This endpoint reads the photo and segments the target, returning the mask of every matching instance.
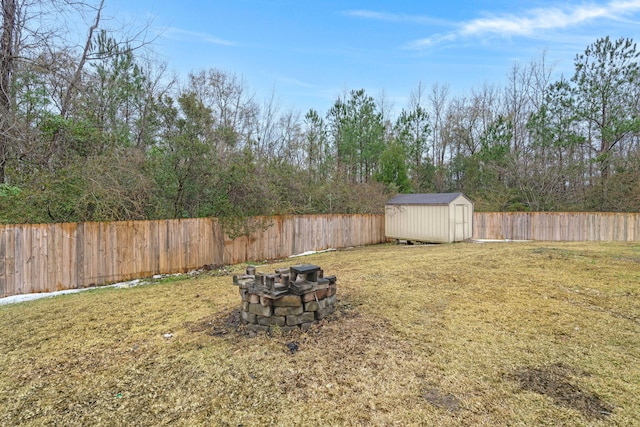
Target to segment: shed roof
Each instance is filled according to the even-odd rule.
[[[460,192],[454,193],[433,193],[411,194],[402,194],[398,195],[386,202],[386,205],[446,205],[450,203],[458,197],[461,196],[470,201],[464,194]]]

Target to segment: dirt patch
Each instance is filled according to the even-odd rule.
[[[212,336],[220,336],[240,332],[241,320],[240,308],[231,310],[226,310],[210,316],[208,316],[195,322],[189,322],[185,323],[185,329],[190,332],[194,333],[201,332],[205,332]]]
[[[434,388],[429,390],[424,393],[423,398],[431,404],[436,407],[444,409],[450,412],[456,412],[460,410],[461,406],[460,402],[454,395],[450,394],[442,394],[439,390]]]
[[[206,333],[212,336],[218,336],[233,335],[255,337],[257,334],[251,331],[247,331],[241,319],[241,310],[237,308],[232,310],[224,310],[210,316],[205,317],[194,322],[187,322],[183,325],[187,331],[191,333]],[[310,331],[307,331],[310,336],[316,333],[321,329],[323,325],[329,322],[341,319],[351,319],[359,317],[360,313],[349,303],[339,303],[336,308],[336,312],[315,325]]]
[[[556,405],[567,407],[581,412],[584,417],[590,419],[601,419],[606,417],[612,413],[614,407],[606,402],[602,401],[596,394],[583,390],[570,382],[570,376],[575,375],[588,375],[585,373],[580,373],[562,364],[556,364],[547,367],[535,368],[531,367],[522,369],[515,374],[515,379],[519,382],[522,389],[535,392],[552,398]]]

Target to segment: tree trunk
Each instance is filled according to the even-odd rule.
[[[15,0],[2,0],[2,13],[3,19],[2,34],[0,40],[0,184],[5,183],[5,169],[7,157],[7,150],[9,143],[9,134],[11,126],[11,77],[13,69],[14,52],[13,51],[14,34],[16,15],[16,5]]]
[[[104,0],[101,0],[96,11],[96,16],[93,24],[89,29],[84,49],[81,57],[71,81],[70,81],[61,105],[60,114],[63,118],[66,118],[74,92],[78,87],[80,83],[84,66],[90,53],[94,33],[99,25],[101,17],[101,13],[104,7]]]

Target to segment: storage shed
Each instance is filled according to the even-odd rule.
[[[461,241],[472,238],[473,227],[472,226],[474,206],[473,202],[462,193],[438,193],[436,194],[401,194],[388,201],[385,205],[385,237],[391,239],[413,241],[447,243]]]

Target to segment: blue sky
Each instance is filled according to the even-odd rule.
[[[155,51],[182,77],[190,71],[215,68],[235,73],[244,78],[248,88],[260,102],[274,94],[281,108],[305,111],[312,107],[324,114],[345,90],[364,88],[369,95],[379,97],[383,92],[396,109],[405,107],[410,93],[421,83],[427,90],[433,83],[448,84],[452,95],[464,95],[486,83],[505,84],[507,73],[516,61],[523,64],[538,60],[546,50],[546,60],[554,65],[557,76],[572,74],[574,57],[597,39],[608,35],[614,39],[627,36],[640,43],[640,0],[618,1],[488,1],[480,0],[437,2],[410,0],[382,1],[232,0],[221,1],[189,0],[107,0],[105,14],[124,22],[152,22],[151,28],[157,37],[154,43]]]

